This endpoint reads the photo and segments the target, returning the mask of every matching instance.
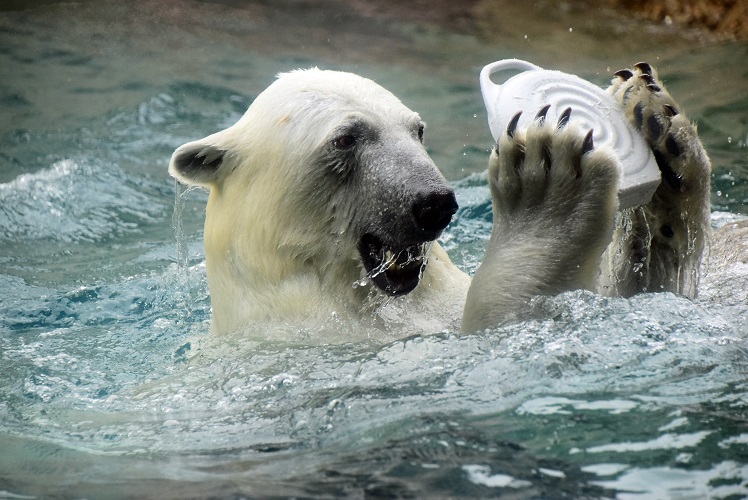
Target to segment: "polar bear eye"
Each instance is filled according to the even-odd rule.
[[[420,125],[418,129],[418,138],[421,143],[423,143],[424,137],[424,129],[425,129],[424,125]]]
[[[335,148],[341,150],[347,150],[351,148],[355,145],[356,141],[356,136],[348,134],[336,138],[333,142]]]

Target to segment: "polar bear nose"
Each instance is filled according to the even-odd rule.
[[[418,228],[431,232],[438,232],[447,227],[458,208],[455,196],[452,190],[440,192],[432,192],[421,197],[413,204],[413,211]]]

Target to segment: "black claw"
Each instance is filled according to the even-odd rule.
[[[516,128],[520,117],[522,113],[521,111],[516,113],[510,121],[507,127],[507,131],[506,131],[509,138],[513,138],[516,131]]]
[[[565,127],[569,121],[572,110],[572,108],[570,107],[564,110],[560,116],[557,123],[557,129],[561,129]]]
[[[674,107],[666,103],[663,107],[663,114],[668,117],[670,118],[679,114],[678,110]]]
[[[658,85],[654,84],[648,84],[647,87],[650,91],[655,92],[660,92],[662,89]]]
[[[644,107],[643,103],[639,102],[635,106],[633,111],[637,126],[641,131],[641,129],[643,121],[643,107]]]
[[[654,78],[649,74],[644,73],[639,76],[642,80],[644,80],[648,85],[651,84],[656,84],[656,82]]]
[[[681,149],[674,137],[669,134],[665,141],[665,147],[668,152],[674,157],[678,157],[681,153]]]
[[[620,77],[623,81],[627,81],[629,79],[633,76],[633,73],[628,69],[623,69],[614,73],[614,76]]]
[[[655,115],[650,115],[648,122],[648,127],[651,139],[656,142],[662,132],[662,128],[660,124]]]
[[[651,75],[652,73],[652,68],[648,63],[644,62],[639,62],[634,65],[634,67],[638,69],[644,74]]]
[[[547,113],[551,105],[547,105],[540,109],[535,118],[535,119],[538,123],[538,125],[542,125],[545,121]]]
[[[593,134],[594,130],[590,129],[586,135],[583,141],[582,148],[582,155],[586,154],[594,149]]]

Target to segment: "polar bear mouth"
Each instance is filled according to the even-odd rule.
[[[381,240],[372,234],[365,234],[359,241],[359,251],[368,277],[379,289],[392,296],[404,295],[415,289],[419,282],[426,264],[428,251],[432,242],[425,242],[399,247],[386,244]]]

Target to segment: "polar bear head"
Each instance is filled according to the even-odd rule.
[[[258,96],[237,124],[203,139],[185,144],[174,151],[169,168],[170,175],[187,184],[204,186],[210,190],[205,227],[206,266],[213,307],[213,330],[239,329],[245,321],[298,314],[303,316],[326,302],[355,301],[350,294],[363,293],[352,285],[365,277],[367,295],[399,296],[416,290],[426,271],[430,243],[438,237],[458,208],[454,193],[423,147],[424,122],[387,90],[365,78],[348,73],[310,69],[283,74]]]

